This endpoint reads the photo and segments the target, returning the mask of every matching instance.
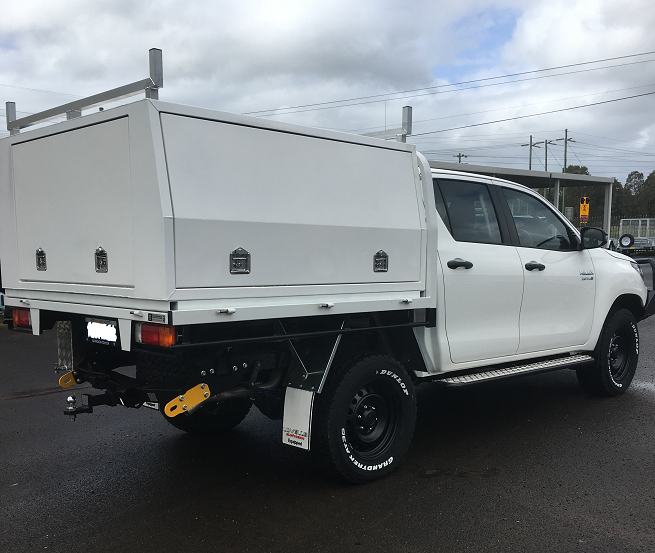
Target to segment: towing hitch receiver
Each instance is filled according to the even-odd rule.
[[[67,401],[68,407],[62,412],[70,417],[71,421],[75,421],[77,414],[88,413],[93,413],[93,408],[101,405],[114,406],[120,404],[126,407],[132,407],[136,408],[141,407],[142,403],[132,401],[128,402],[125,398],[114,393],[108,391],[103,394],[92,395],[90,394],[82,394],[82,405],[76,406],[77,400],[74,395],[68,396]]]

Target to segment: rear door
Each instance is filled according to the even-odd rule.
[[[511,243],[504,217],[499,216],[498,206],[494,204],[491,186],[483,181],[437,179],[434,183],[437,208],[449,232],[439,232],[438,252],[444,278],[446,330],[451,359],[455,363],[492,359],[515,354],[519,344],[519,317],[523,288],[523,272],[518,253]]]
[[[517,248],[525,278],[520,320],[520,342],[518,353],[538,352],[584,344],[590,336],[594,310],[595,290],[594,268],[588,250],[578,251],[578,239],[575,234],[555,211],[546,202],[531,194],[511,188],[502,187],[502,196],[505,200],[516,229],[518,244]]]

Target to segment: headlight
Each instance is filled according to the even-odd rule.
[[[643,272],[640,267],[638,263],[634,261],[630,261],[631,265],[638,273],[642,278],[643,279],[644,277]]]

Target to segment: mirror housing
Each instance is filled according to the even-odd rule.
[[[593,249],[601,247],[607,244],[608,240],[608,235],[603,229],[592,227],[583,227],[581,230],[581,249]]]

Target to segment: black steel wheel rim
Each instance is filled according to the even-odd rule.
[[[620,329],[615,332],[610,341],[608,355],[609,369],[612,380],[616,382],[621,380],[628,372],[630,356],[629,353],[629,340],[627,333],[624,329]]]
[[[387,382],[381,379],[374,379],[363,386],[355,393],[349,405],[346,420],[346,435],[350,448],[362,458],[375,458],[385,453],[394,442],[399,431],[402,413],[396,390]]]

